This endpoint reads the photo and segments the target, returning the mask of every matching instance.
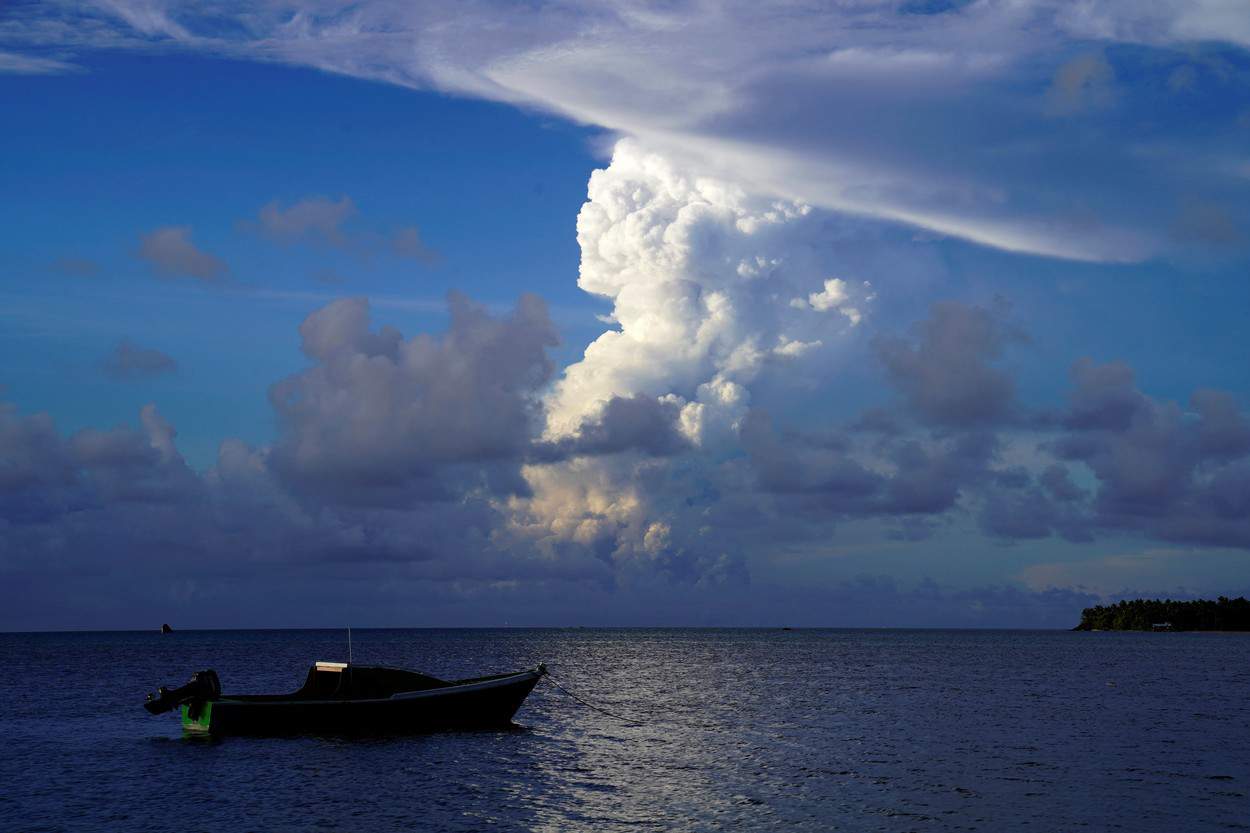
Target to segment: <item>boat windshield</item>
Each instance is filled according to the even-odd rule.
[[[318,662],[312,666],[302,687],[294,693],[274,695],[226,695],[230,699],[254,701],[261,700],[337,700],[384,699],[399,693],[421,691],[449,686],[451,683],[413,671],[379,666],[361,666],[338,663]]]

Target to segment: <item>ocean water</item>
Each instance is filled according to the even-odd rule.
[[[548,664],[557,680],[599,706],[644,721],[634,726],[592,711],[543,682],[518,713],[516,729],[377,739],[305,738],[204,740],[183,737],[175,715],[150,716],[140,707],[145,693],[159,684],[182,684],[194,669],[216,668],[227,691],[285,691],[298,686],[312,660],[345,658],[342,631],[248,631],[152,633],[0,634],[0,831],[570,830],[1195,831],[1250,828],[1250,635],[947,631],[781,630],[569,630],[354,630],[355,661],[413,666],[439,676],[462,677]]]

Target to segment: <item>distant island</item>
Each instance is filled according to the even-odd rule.
[[[1115,604],[1090,607],[1082,611],[1081,622],[1072,630],[1191,631],[1250,631],[1250,601],[1243,597],[1232,599],[1222,596],[1215,600],[1196,600],[1186,601],[1137,599],[1121,601]]]

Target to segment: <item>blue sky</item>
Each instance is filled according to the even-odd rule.
[[[226,435],[267,443],[274,432],[265,390],[272,381],[301,366],[295,329],[309,312],[337,296],[368,295],[378,299],[378,320],[412,331],[445,327],[444,295],[457,288],[488,304],[508,306],[522,290],[548,297],[568,342],[559,354],[568,359],[602,328],[593,316],[606,308],[576,289],[574,222],[590,171],[602,162],[593,156],[594,131],[503,106],[279,66],[186,56],[90,55],[85,71],[64,75],[0,75],[5,109],[18,128],[2,138],[4,157],[22,162],[5,168],[5,246],[5,385],[11,400],[30,410],[48,410],[65,430],[133,421],[140,405],[157,397],[178,426],[184,453],[198,467],[208,467]],[[289,205],[311,195],[350,196],[358,209],[348,226],[366,233],[414,225],[439,259],[430,264],[384,255],[364,258],[323,245],[280,245],[239,227],[274,200]],[[186,279],[158,280],[136,255],[142,233],[169,224],[190,225],[196,242],[231,268],[222,285],[206,288]],[[120,385],[100,375],[99,365],[117,340],[126,336],[178,357],[179,374]],[[88,276],[57,269],[61,260],[88,260],[95,268]]]
[[[1119,595],[1236,594],[1250,590],[1250,376],[1244,318],[1250,306],[1250,30],[1214,0],[1141,9],[1133,4],[978,3],[921,9],[887,2],[787,16],[744,4],[710,17],[677,3],[521,8],[508,4],[203,7],[193,3],[32,4],[0,12],[0,155],[0,229],[0,572],[8,577],[2,628],[146,626],[150,617],[205,625],[436,624],[766,624],[1063,626],[1084,604]]]

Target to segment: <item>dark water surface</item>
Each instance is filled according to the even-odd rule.
[[[439,676],[463,677],[548,663],[557,679],[606,708],[652,721],[632,727],[585,708],[542,683],[518,714],[519,730],[364,740],[315,738],[202,740],[183,738],[175,715],[149,716],[140,707],[144,693],[159,684],[180,684],[197,668],[216,668],[227,691],[285,691],[297,687],[312,660],[344,658],[342,632],[284,631],[0,635],[0,831],[476,830],[1071,830],[1190,831],[1250,828],[1250,635],[1029,632],[678,630],[356,630],[355,661],[413,666]]]

